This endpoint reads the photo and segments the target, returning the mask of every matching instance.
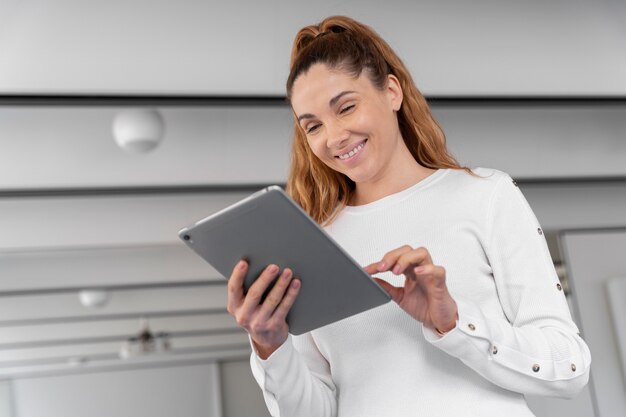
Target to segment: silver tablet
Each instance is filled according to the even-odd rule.
[[[391,297],[329,236],[278,186],[270,186],[180,231],[178,236],[192,249],[225,277],[229,277],[236,263],[245,256],[250,263],[244,286],[246,290],[269,264],[277,264],[282,269],[289,266],[302,283],[300,292],[287,318],[290,333],[298,335],[386,303]]]

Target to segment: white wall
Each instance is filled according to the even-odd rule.
[[[4,0],[0,6],[0,92],[85,92],[128,93],[141,92],[264,95],[283,94],[291,41],[299,28],[332,14],[348,14],[373,26],[394,46],[407,63],[424,92],[433,95],[509,94],[518,95],[617,95],[626,93],[626,54],[623,49],[626,23],[624,3],[616,0],[552,0],[548,2],[504,0],[445,0],[391,0],[384,3],[374,0],[297,2],[282,0],[228,2],[147,0],[92,2],[69,0],[15,2]]]
[[[224,417],[270,417],[264,402],[260,388],[254,380],[250,368],[249,359],[233,361],[225,361],[220,364],[223,398]]]
[[[624,256],[626,252],[626,227],[619,230],[595,230],[567,231],[563,233],[564,251],[572,282],[583,336],[587,341],[593,356],[591,381],[590,386],[594,395],[598,416],[626,416],[626,374],[622,371],[626,365],[621,363],[619,341],[617,333],[617,326],[624,327],[624,316],[617,320],[613,319],[611,315],[610,299],[607,293],[612,289],[608,286],[609,280],[626,276],[626,262]],[[621,299],[619,303],[623,304],[625,300]]]
[[[0,417],[14,417],[13,408],[13,401],[12,384],[10,380],[0,380]]]
[[[14,394],[16,410],[15,417],[170,417],[174,416],[189,417],[221,417],[221,397],[216,387],[219,382],[216,363],[192,366],[158,369],[146,369],[52,377],[17,379],[14,383]]]

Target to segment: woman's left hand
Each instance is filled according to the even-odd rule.
[[[428,250],[422,247],[414,249],[406,245],[386,253],[381,261],[366,266],[365,271],[372,275],[383,272],[391,271],[396,275],[405,275],[404,287],[395,287],[382,279],[374,278],[391,296],[394,301],[406,312],[417,320],[440,334],[446,333],[455,327],[458,316],[458,312],[456,303],[449,293],[445,282],[446,278],[446,272],[444,268],[433,264]]]

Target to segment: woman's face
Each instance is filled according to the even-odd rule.
[[[332,70],[324,64],[316,64],[297,78],[292,89],[291,104],[300,125],[306,134],[307,141],[313,153],[323,162],[334,170],[343,173],[356,183],[375,182],[383,178],[390,166],[391,162],[404,145],[401,137],[395,112],[399,109],[402,101],[402,91],[396,78],[390,74],[387,85],[383,90],[376,89],[364,70],[358,78],[339,70]]]

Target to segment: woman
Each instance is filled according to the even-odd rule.
[[[303,28],[295,38],[287,87],[295,122],[292,162],[287,191],[318,222],[391,294],[394,302],[299,336],[290,336],[285,318],[301,286],[287,267],[279,275],[279,265],[269,265],[245,296],[242,287],[247,265],[243,260],[235,267],[229,282],[228,310],[248,332],[255,351],[251,358],[252,369],[272,416],[378,416],[532,416],[523,394],[573,396],[583,388],[589,377],[590,353],[571,318],[539,224],[518,188],[507,174],[494,170],[462,168],[446,150],[444,136],[405,67],[388,45],[370,28],[346,17],[331,17],[316,25]],[[264,290],[278,276],[278,281],[263,303],[259,303]]]

